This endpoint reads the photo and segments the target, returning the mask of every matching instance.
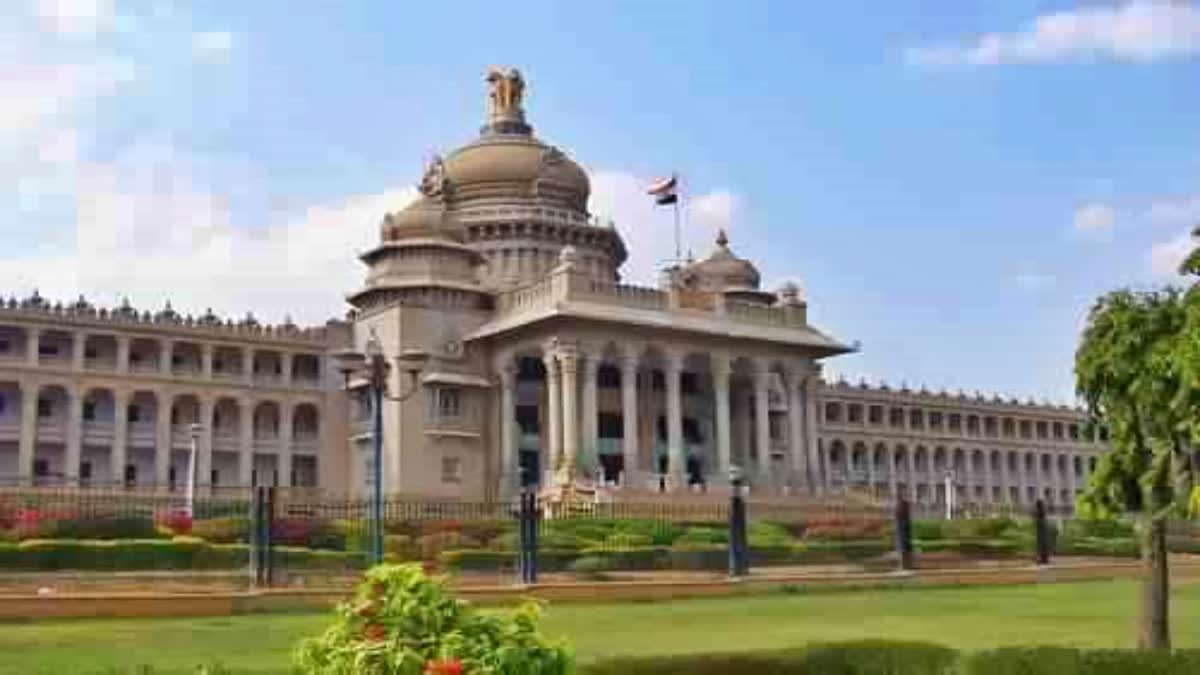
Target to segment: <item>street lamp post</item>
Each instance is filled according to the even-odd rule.
[[[383,413],[382,408],[384,400],[403,401],[417,391],[418,378],[428,356],[420,350],[404,350],[396,359],[401,371],[407,374],[409,379],[407,388],[395,396],[387,394],[388,378],[392,365],[384,354],[382,345],[373,329],[365,345],[365,353],[349,350],[338,352],[334,356],[338,369],[342,372],[347,390],[351,388],[351,378],[356,376],[364,379],[370,393],[372,410],[372,453],[373,457],[372,478],[373,482],[370,509],[370,560],[372,564],[382,563],[384,557],[383,512]]]
[[[198,447],[198,440],[203,428],[201,424],[197,423],[193,423],[188,426],[190,444],[190,448],[188,466],[188,474],[185,492],[185,508],[188,519],[192,519],[194,514],[194,501],[196,481],[196,474]]]

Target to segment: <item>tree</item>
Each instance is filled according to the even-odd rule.
[[[1190,448],[1200,445],[1200,323],[1200,292],[1194,283],[1186,293],[1174,288],[1145,292],[1119,290],[1101,297],[1092,308],[1075,360],[1076,387],[1094,419],[1110,430],[1111,451],[1102,456],[1080,501],[1081,510],[1097,515],[1130,514],[1136,516],[1144,570],[1140,603],[1138,642],[1140,648],[1169,649],[1169,574],[1167,558],[1167,524],[1170,517],[1193,511],[1197,501],[1195,456]],[[1200,270],[1200,254],[1194,251],[1181,266],[1180,273],[1194,277]]]

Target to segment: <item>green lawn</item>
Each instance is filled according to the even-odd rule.
[[[806,642],[874,638],[925,640],[967,649],[1017,644],[1050,644],[1089,647],[1131,647],[1136,585],[1130,582],[1093,582],[1057,585],[858,591],[804,595],[779,594],[741,598],[610,605],[562,605],[548,610],[546,630],[569,638],[582,661],[606,656],[744,650],[793,646]],[[159,672],[194,672],[195,665],[219,661],[241,672],[285,672],[290,647],[301,637],[319,631],[327,619],[318,615],[258,615],[223,618],[123,620],[86,620],[0,624],[0,673],[44,673],[133,672],[135,665],[150,664]],[[1177,647],[1200,647],[1200,583],[1177,586],[1173,601],[1174,633]]]

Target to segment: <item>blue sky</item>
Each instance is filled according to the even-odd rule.
[[[565,148],[594,175],[593,211],[613,219],[637,252],[626,276],[652,284],[655,264],[671,250],[670,218],[639,194],[647,181],[672,169],[682,173],[688,198],[688,246],[705,256],[717,227],[728,227],[735,251],[757,261],[771,288],[787,278],[802,283],[814,323],[846,341],[861,340],[862,353],[831,362],[829,370],[848,376],[1068,400],[1074,344],[1089,302],[1108,288],[1166,283],[1200,210],[1200,9],[1189,3],[943,2],[739,3],[669,2],[543,3],[451,3],[230,1],[14,0],[0,21],[0,155],[13,158],[0,168],[0,278],[10,291],[69,298],[83,291],[106,303],[127,295],[137,304],[155,308],[170,298],[181,309],[317,321],[344,310],[341,299],[361,278],[353,253],[372,242],[380,215],[407,202],[426,156],[470,140],[482,119],[484,67],[517,65],[529,80],[527,110],[540,136]]]

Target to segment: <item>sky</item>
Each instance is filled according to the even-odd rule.
[[[790,280],[801,284],[813,325],[862,350],[827,363],[831,376],[1067,402],[1073,399],[1072,357],[1089,305],[1108,289],[1172,284],[1200,208],[1200,7],[1188,2],[1098,2],[847,0],[838,3],[657,1],[585,3],[400,3],[389,0],[204,0],[4,0],[0,27],[0,296],[40,294],[66,302],[83,293],[95,302],[157,309],[169,301],[179,311],[316,323],[345,313],[344,298],[363,278],[356,256],[376,239],[381,216],[411,201],[425,159],[472,140],[483,118],[486,66],[516,66],[525,74],[527,115],[540,137],[563,148],[592,175],[591,212],[614,221],[632,251],[624,280],[650,285],[673,248],[670,212],[650,203],[645,185],[675,170],[683,178],[685,247],[699,257],[709,254],[717,229],[727,228],[734,251],[757,262],[768,290]]]

